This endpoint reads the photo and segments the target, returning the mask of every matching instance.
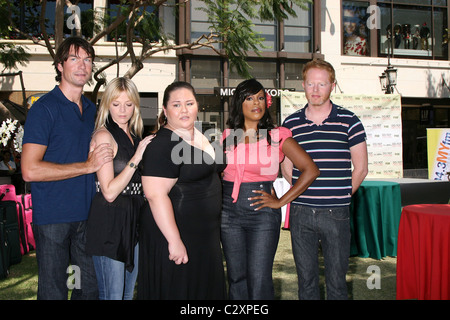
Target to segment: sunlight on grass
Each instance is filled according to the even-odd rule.
[[[36,255],[34,251],[22,256],[22,262],[11,266],[9,276],[5,279],[0,280],[0,300],[35,300],[37,293],[37,282],[38,284],[37,270]]]
[[[396,258],[388,257],[378,260],[367,258],[351,257],[347,279],[349,299],[356,300],[395,300],[396,290]],[[37,273],[36,253],[33,251],[22,257],[22,262],[11,266],[9,276],[5,279],[0,280],[0,300],[35,300],[37,293],[37,284],[38,280]],[[291,247],[290,231],[281,230],[280,239],[274,263],[273,275],[276,300],[297,300],[298,296],[297,275]],[[371,273],[367,273],[370,266],[375,266],[379,268],[381,276],[379,288],[370,289],[367,284]],[[320,269],[320,283],[322,300],[325,296],[325,283],[323,275],[323,259],[319,255]]]

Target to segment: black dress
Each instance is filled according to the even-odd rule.
[[[223,170],[224,166],[218,164],[206,153],[190,145],[174,134],[176,141],[171,141],[172,131],[165,128],[161,128],[146,150],[143,157],[143,176],[153,176],[179,179],[169,193],[172,204],[177,225],[189,259],[188,263],[177,265],[169,259],[168,243],[156,224],[148,204],[143,206],[140,222],[140,239],[139,246],[140,250],[137,294],[138,299],[202,299],[225,299],[226,295],[225,279],[220,241],[221,187],[219,172]]]
[[[143,195],[141,185],[141,174],[137,169],[132,178],[127,186],[119,196],[111,203],[106,200],[101,192],[101,186],[97,183],[97,191],[92,202],[87,224],[86,239],[86,251],[88,255],[105,256],[118,261],[124,262],[127,270],[130,272],[134,269],[134,248],[138,241],[137,226],[141,207],[145,201]],[[114,172],[114,176],[120,174],[134,154],[137,147],[140,141],[138,137],[133,137],[133,144],[124,131],[109,117],[105,126],[114,138],[118,145],[118,152],[113,160]]]

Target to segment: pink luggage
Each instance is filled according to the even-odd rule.
[[[28,242],[27,237],[26,223],[25,218],[23,207],[20,201],[18,201],[16,194],[15,186],[10,184],[4,184],[0,186],[0,201],[11,201],[16,203],[17,218],[19,235],[20,252],[22,255],[26,254],[29,250]]]
[[[15,186],[10,184],[2,184],[4,185],[0,185],[0,201],[5,201],[9,200],[12,201],[16,201],[16,195]]]
[[[19,230],[20,250],[22,255],[23,255],[29,252],[29,249],[27,235],[28,234],[27,230],[26,217],[25,217],[23,205],[20,199],[21,195],[17,196],[16,197],[16,206],[18,221]]]
[[[35,241],[33,232],[32,227],[32,205],[31,194],[27,193],[27,194],[16,195],[15,185],[5,184],[0,186],[0,201],[14,201],[16,204],[19,232],[20,250],[22,255],[27,253],[30,251],[35,249]]]
[[[32,227],[32,198],[30,193],[25,194],[21,195],[21,201],[23,205],[24,209],[24,214],[26,221],[27,239],[30,251],[35,249],[36,246],[33,232]]]

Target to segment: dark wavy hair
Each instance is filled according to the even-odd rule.
[[[70,49],[73,45],[76,55],[81,47],[92,59],[93,62],[95,58],[95,51],[92,45],[86,40],[80,37],[75,36],[71,37],[65,39],[59,46],[56,52],[53,64],[55,68],[57,74],[55,78],[56,82],[61,82],[62,75],[58,68],[58,64],[64,65],[63,64],[69,57]]]
[[[260,82],[255,79],[249,79],[240,83],[236,88],[233,94],[230,107],[229,117],[227,121],[227,124],[230,129],[240,129],[244,130],[245,121],[242,108],[242,104],[248,96],[256,94],[261,91],[265,92],[265,88]],[[271,143],[271,138],[268,133],[272,129],[276,127],[270,114],[269,109],[265,107],[263,116],[260,120],[257,126],[258,134],[260,135],[259,139],[266,138],[270,146]],[[233,144],[236,146],[240,137],[231,134],[229,138],[234,140]],[[224,145],[230,145],[231,141],[227,141]],[[267,129],[261,131],[259,129]],[[267,98],[266,94],[264,98]]]

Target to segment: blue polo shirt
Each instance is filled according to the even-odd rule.
[[[96,107],[90,100],[82,96],[83,111],[82,115],[77,105],[66,98],[57,85],[54,89],[36,101],[29,110],[24,128],[23,144],[30,143],[38,144],[47,146],[43,160],[48,162],[64,164],[68,163],[83,162],[87,160],[92,132],[93,132],[96,113]],[[95,186],[94,173],[63,180],[47,182],[31,182],[31,189],[33,204],[33,223],[37,225],[82,221],[87,219],[92,198],[95,192]]]
[[[310,186],[305,192],[292,202],[294,204],[316,207],[336,207],[349,205],[351,201],[352,183],[351,177],[352,173],[350,148],[366,140],[366,136],[364,128],[359,118],[352,112],[342,107],[332,104],[332,109],[327,119],[320,125],[315,124],[305,116],[305,112],[308,105],[287,117],[282,125],[288,128],[292,131],[293,137],[310,156],[314,160],[320,171],[320,175]],[[292,183],[295,183],[301,173],[298,169],[294,167]]]

